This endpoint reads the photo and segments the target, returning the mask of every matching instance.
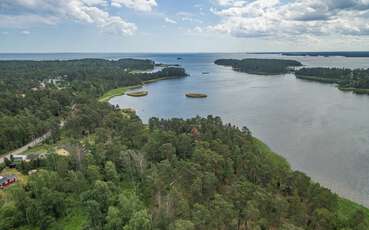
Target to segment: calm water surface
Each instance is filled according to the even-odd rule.
[[[334,85],[311,82],[297,79],[291,74],[279,76],[258,76],[235,72],[229,68],[213,65],[214,61],[219,58],[239,58],[254,57],[294,59],[302,62],[305,66],[327,67],[369,68],[369,58],[319,57],[282,57],[278,55],[216,54],[94,54],[0,54],[0,59],[24,59],[35,60],[58,59],[97,58],[115,59],[126,57],[149,58],[159,62],[170,64],[180,63],[191,76],[180,79],[162,81],[144,86],[149,92],[149,97],[135,98],[124,96],[113,98],[110,102],[124,108],[134,108],[145,122],[151,117],[155,116],[165,118],[179,117],[186,118],[198,115],[205,116],[210,114],[221,116],[225,122],[230,122],[239,126],[247,126],[255,135],[288,160],[294,169],[301,170],[325,186],[330,188],[341,195],[369,206],[369,96],[361,96],[339,91]],[[191,99],[184,97],[187,92],[197,92],[209,94],[208,99]],[[202,75],[201,72],[209,72],[209,75]],[[177,61],[177,56],[184,59]]]
[[[228,68],[214,65],[213,62],[218,58],[244,58],[252,55],[232,54],[200,54],[196,55],[153,55],[149,57],[159,62],[172,63],[180,62],[191,76],[183,79],[162,81],[144,86],[149,92],[149,96],[141,98],[135,98],[124,96],[113,98],[110,103],[136,109],[141,118],[146,121],[153,116],[165,118],[179,117],[188,118],[198,115],[205,116],[210,114],[221,116],[223,120],[241,126],[246,126],[252,130],[253,134],[264,141],[274,150],[286,158],[294,168],[304,172],[323,185],[348,198],[369,206],[369,96],[360,96],[339,91],[334,85],[311,82],[297,79],[291,74],[280,76],[259,76],[236,72]],[[304,65],[311,66],[341,67],[356,68],[369,68],[369,59],[365,58],[321,57],[287,57],[301,61]],[[184,97],[187,92],[199,92],[208,94],[208,99],[191,99]],[[256,55],[260,57],[279,57],[275,55]],[[201,72],[210,72],[210,75],[202,75]],[[183,61],[177,61],[178,56],[182,57]]]

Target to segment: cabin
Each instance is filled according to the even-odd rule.
[[[0,189],[3,189],[7,187],[16,182],[17,178],[15,175],[11,175],[7,176],[0,176]]]
[[[26,161],[27,160],[27,156],[25,155],[12,155],[13,162],[14,161]]]

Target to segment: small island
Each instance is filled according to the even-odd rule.
[[[241,60],[235,59],[219,59],[215,61],[215,64],[225,66],[229,66],[233,68],[233,70],[246,73],[260,75],[279,75],[288,73],[294,71],[293,67],[299,67],[303,65],[299,62],[294,60],[272,59],[255,59],[249,58],[251,59],[245,59]]]
[[[207,94],[199,93],[188,93],[187,92],[186,97],[191,98],[207,98],[208,96]]]
[[[135,92],[133,92],[125,93],[129,96],[134,97],[143,97],[148,95],[148,91],[139,91]]]

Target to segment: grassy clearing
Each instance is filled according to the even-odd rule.
[[[24,154],[27,155],[35,153],[47,153],[52,147],[52,146],[44,144],[40,144],[42,145],[38,145],[27,150]]]
[[[159,78],[150,80],[144,81],[142,85],[138,85],[123,87],[113,89],[107,92],[102,96],[99,99],[100,102],[107,102],[112,98],[117,96],[121,96],[125,94],[129,90],[140,88],[145,84],[154,83],[162,80],[166,80],[170,78],[164,77],[163,78]]]
[[[127,91],[132,89],[142,87],[142,85],[137,85],[133,86],[121,87],[119,88],[113,89],[107,92],[101,97],[99,99],[100,102],[107,102],[112,98],[118,96],[124,95]]]

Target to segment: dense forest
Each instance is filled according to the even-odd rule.
[[[57,128],[63,118],[70,110],[73,104],[78,102],[81,96],[96,98],[105,92],[116,87],[140,84],[144,81],[148,80],[171,77],[185,76],[185,69],[172,67],[165,68],[156,73],[131,73],[130,70],[143,70],[152,69],[155,63],[150,60],[122,59],[117,61],[113,61],[98,59],[85,59],[81,60],[59,61],[0,61],[0,154],[21,146],[51,129]]]
[[[38,159],[20,164],[18,170],[26,174],[30,170],[37,168],[38,172],[30,176],[24,186],[17,184],[7,189],[5,194],[0,200],[0,229],[64,229],[58,225],[59,220],[78,219],[73,229],[108,230],[147,230],[156,229],[160,230],[251,229],[283,229],[287,230],[312,229],[358,229],[363,230],[369,228],[368,215],[363,208],[347,213],[340,209],[341,198],[313,182],[304,173],[292,171],[286,161],[273,153],[259,141],[255,139],[247,128],[239,129],[228,124],[223,124],[219,117],[195,118],[187,120],[178,119],[164,120],[152,118],[147,126],[133,113],[125,112],[113,106],[92,100],[87,100],[76,106],[75,112],[69,118],[59,137],[70,141],[79,147],[70,157],[49,154],[46,159]]]
[[[365,94],[369,94],[369,69],[357,69],[353,70],[349,69],[331,68],[303,68],[296,71],[296,77],[302,79],[331,83],[337,83],[339,88],[342,90],[349,90],[359,94],[361,93]]]
[[[220,65],[226,66],[230,66],[236,71],[245,72],[250,74],[267,75],[275,75],[284,74],[290,72],[292,67],[302,66],[302,64],[296,61],[292,60],[267,59],[245,59],[241,60],[233,59],[220,59],[215,61],[215,64]]]
[[[104,91],[116,87],[139,83],[144,80],[186,75],[182,68],[169,68],[153,74],[136,73],[130,74],[122,60],[114,63],[122,67],[117,67],[108,62],[103,67],[96,64],[99,60],[84,60],[64,63],[75,70],[68,69],[62,72],[62,67],[55,68],[54,81],[50,81],[51,67],[48,73],[43,73],[39,62],[30,62],[29,72],[25,66],[23,74],[14,74],[15,78],[24,82],[15,82],[4,90],[1,111],[2,126],[12,134],[2,133],[3,137],[10,138],[2,144],[5,149],[19,139],[18,135],[35,127],[29,125],[42,124],[47,131],[49,123],[54,125],[52,138],[47,141],[49,146],[69,146],[70,155],[58,155],[52,147],[44,157],[38,157],[17,164],[16,168],[20,181],[0,192],[0,230],[24,230],[48,229],[57,230],[199,230],[216,229],[220,230],[277,229],[286,230],[315,229],[360,230],[369,229],[369,210],[341,198],[314,182],[303,173],[292,170],[287,162],[254,137],[246,127],[241,129],[224,122],[218,117],[166,120],[153,117],[146,126],[135,113],[97,100]],[[3,75],[1,83],[13,81],[11,73]],[[41,121],[25,119],[26,115],[33,116]],[[13,127],[7,127],[9,119],[22,118],[10,123]],[[65,122],[63,128],[58,125],[62,116]],[[94,66],[83,67],[88,62]],[[17,72],[10,67],[9,72]]]

